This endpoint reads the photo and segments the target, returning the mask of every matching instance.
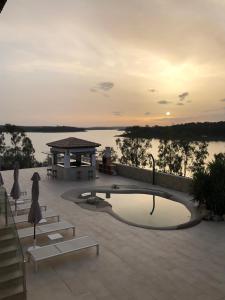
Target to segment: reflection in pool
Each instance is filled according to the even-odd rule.
[[[100,197],[112,205],[112,209],[118,216],[127,221],[133,223],[146,226],[161,227],[172,226],[176,226],[190,221],[191,216],[191,212],[182,204],[162,197],[156,195],[144,194],[133,194],[105,193],[96,193],[96,196]],[[155,201],[155,207],[154,204],[154,199]]]

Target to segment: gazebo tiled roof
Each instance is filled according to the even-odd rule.
[[[88,148],[92,147],[92,148],[101,146],[101,144],[96,143],[85,140],[79,139],[74,137],[70,137],[68,138],[67,138],[60,140],[48,143],[46,144],[50,147],[67,149],[82,148]]]

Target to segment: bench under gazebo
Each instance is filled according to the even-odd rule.
[[[50,148],[50,152],[52,156],[52,174],[59,179],[71,180],[92,179],[96,178],[96,148],[102,145],[100,144],[80,139],[74,137],[70,137],[64,139],[48,143],[47,144]]]

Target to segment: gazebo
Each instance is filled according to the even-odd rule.
[[[80,139],[74,137],[70,137],[64,139],[48,143],[47,144],[50,148],[50,152],[52,156],[52,171],[57,174],[57,178],[61,179],[70,180],[92,179],[96,177],[96,147],[102,146],[100,144]]]

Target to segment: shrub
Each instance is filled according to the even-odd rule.
[[[200,170],[194,173],[193,180],[193,193],[195,197],[200,203],[205,205],[207,209],[213,212],[214,214],[222,216],[225,212],[225,153],[220,153],[214,156],[214,160],[208,164],[206,170]]]

